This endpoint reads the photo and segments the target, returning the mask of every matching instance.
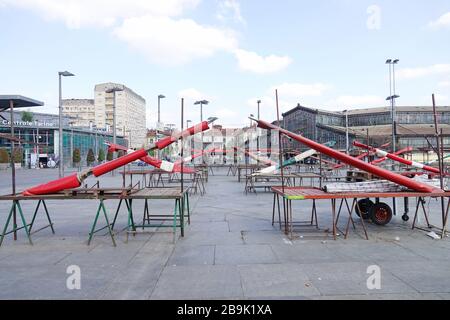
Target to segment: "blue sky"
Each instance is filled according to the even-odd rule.
[[[204,109],[206,116],[218,116],[222,125],[239,126],[248,123],[247,116],[256,112],[256,99],[262,99],[262,119],[275,120],[274,89],[279,88],[282,111],[287,111],[299,102],[307,106],[331,110],[386,105],[385,99],[389,94],[387,58],[400,58],[397,70],[397,93],[401,96],[398,105],[430,105],[431,93],[436,93],[440,105],[450,105],[450,4],[448,0],[419,1],[395,0],[372,1],[358,0],[319,0],[315,1],[283,0],[276,1],[242,0],[0,0],[0,71],[0,93],[22,94],[43,100],[47,105],[38,111],[57,113],[57,72],[67,69],[77,75],[73,78],[64,79],[64,98],[92,98],[94,84],[109,81],[123,83],[147,99],[147,125],[153,125],[156,117],[157,95],[161,93],[168,97],[162,103],[162,121],[168,123],[179,123],[180,96],[186,98],[186,118],[199,121],[199,109],[192,103],[197,99],[207,98],[212,103]]]

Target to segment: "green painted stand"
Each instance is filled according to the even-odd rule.
[[[44,200],[39,200],[34,212],[31,223],[27,224],[21,205],[19,200],[14,200],[12,205],[8,216],[1,235],[0,242],[0,247],[2,244],[5,236],[16,232],[16,231],[24,229],[30,244],[33,245],[32,238],[31,240],[31,235],[50,227],[54,235],[55,233],[52,221],[49,214],[46,204]],[[40,207],[42,203],[43,207],[49,224],[33,232],[32,231],[36,218]],[[12,230],[8,231],[9,224],[11,223],[11,219],[15,212],[19,211],[18,212],[22,222],[22,227],[18,227],[15,223]]]
[[[130,233],[134,235],[138,234],[137,229],[140,228],[143,230],[150,228],[173,228],[174,240],[175,242],[176,234],[176,229],[180,228],[181,232],[181,236],[184,237],[185,219],[187,218],[188,225],[190,222],[190,207],[189,196],[187,192],[183,197],[175,200],[173,215],[151,215],[149,206],[148,201],[150,199],[145,199],[144,212],[142,223],[141,225],[134,224],[133,210],[131,200],[129,200],[130,204],[128,207],[128,224],[127,241]],[[173,223],[169,225],[165,223],[168,217],[173,217],[172,219]],[[157,222],[152,224],[152,221]]]
[[[115,221],[111,223],[110,224],[108,216],[104,203],[104,202],[103,198],[100,202],[91,230],[89,234],[88,245],[90,245],[93,237],[94,235],[95,234],[103,230],[108,229],[108,232],[112,240],[114,247],[116,247],[117,246],[115,240],[113,232],[113,228]],[[100,212],[103,212],[107,225],[103,227],[96,230],[96,226],[100,215]]]

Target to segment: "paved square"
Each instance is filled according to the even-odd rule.
[[[210,176],[205,197],[193,196],[191,200],[192,210],[191,225],[186,227],[184,239],[178,234],[175,244],[170,229],[152,229],[150,233],[129,236],[128,243],[124,232],[116,235],[117,247],[113,247],[106,232],[96,235],[91,246],[87,246],[87,234],[95,216],[96,201],[80,201],[48,202],[48,207],[55,225],[56,236],[47,229],[33,236],[34,246],[29,246],[21,230],[15,243],[9,235],[0,249],[0,299],[259,299],[450,299],[450,238],[437,241],[427,236],[425,232],[411,229],[411,221],[405,224],[398,215],[387,227],[368,226],[370,241],[363,240],[360,224],[356,218],[357,230],[352,230],[347,241],[341,235],[336,242],[324,232],[331,227],[331,213],[328,201],[318,202],[319,231],[310,228],[302,229],[296,240],[290,240],[279,228],[279,224],[272,225],[272,193],[263,193],[244,195],[244,183],[238,183],[236,177],[227,177],[225,172],[215,168],[216,176]],[[57,170],[23,170],[18,172],[18,187],[22,189],[57,177]],[[67,268],[74,265],[81,268],[81,290],[68,290],[66,283],[70,275]],[[380,266],[382,287],[378,290],[368,290],[368,266]],[[293,203],[296,220],[308,220],[311,203],[298,201]],[[151,212],[170,213],[173,208],[170,202],[150,202]],[[0,194],[10,193],[9,172],[0,171]],[[438,200],[427,200],[432,213],[431,220],[438,225],[440,216]],[[100,179],[101,186],[121,186],[120,177],[108,175]],[[10,203],[0,201],[0,223],[3,227]],[[117,220],[117,230],[123,229],[127,223],[127,216],[124,209]],[[28,219],[32,216],[33,203],[24,201],[23,208]],[[113,215],[117,201],[106,201],[109,216]],[[135,212],[143,212],[143,204],[136,201]],[[44,225],[45,217],[38,216],[37,225]],[[137,219],[142,219],[142,215],[136,215]]]

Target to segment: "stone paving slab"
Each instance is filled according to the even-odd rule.
[[[151,297],[153,299],[220,299],[233,297],[234,298],[243,298],[243,292],[239,272],[236,266],[168,266],[163,272]]]
[[[168,262],[168,265],[174,266],[187,265],[214,265],[215,250],[215,246],[211,245],[204,245],[202,246],[178,246],[174,251],[171,257]]]
[[[231,265],[254,264],[265,264],[278,263],[278,260],[274,253],[269,245],[217,245],[215,252],[215,264],[220,265]]]
[[[257,264],[238,266],[242,281],[242,283],[245,296],[250,297],[266,298],[283,297],[290,297],[303,298],[320,295],[320,293],[309,279],[302,266],[293,264],[267,264],[259,265]]]

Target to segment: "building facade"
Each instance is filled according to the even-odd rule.
[[[354,140],[361,140],[366,143],[368,138],[371,145],[379,146],[392,140],[392,114],[389,107],[353,110],[338,112],[333,112],[309,108],[297,104],[295,108],[283,114],[283,126],[288,130],[302,135],[312,140],[322,143],[336,141],[336,148],[346,150],[346,114],[348,118],[348,127],[350,146]],[[396,123],[397,149],[412,146],[415,150],[415,159],[423,161],[423,154],[431,152],[432,148],[429,142],[435,146],[436,142],[435,135],[433,107],[396,107]],[[444,134],[444,143],[446,150],[450,151],[450,106],[436,107],[439,121]],[[305,150],[306,147],[294,141],[290,141],[287,148]]]
[[[15,147],[23,151],[23,160],[22,165],[29,168],[39,167],[46,167],[50,159],[57,163],[59,152],[59,119],[58,115],[38,113],[31,113],[33,118],[32,121],[22,121],[22,112],[14,112],[15,140],[16,138]],[[101,148],[106,155],[107,147],[104,142],[112,142],[113,138],[111,133],[93,128],[85,127],[77,127],[72,124],[72,119],[67,117],[63,117],[63,150],[64,166],[69,167],[73,166],[72,159],[73,152],[76,148],[80,151],[81,161],[81,165],[85,165],[88,152],[91,148],[97,158]],[[0,148],[4,148],[9,151],[11,146],[10,133],[11,128],[9,118],[9,113],[0,114]],[[117,143],[126,146],[128,142],[121,136],[117,136]]]
[[[72,118],[73,125],[77,127],[92,127],[112,133],[114,109],[114,95],[116,96],[116,134],[125,136],[130,143],[130,147],[135,148],[140,148],[144,146],[146,142],[146,100],[129,88],[121,84],[109,83],[105,83],[96,85],[94,91],[94,99],[69,99],[63,100],[63,114],[68,117]],[[121,90],[114,93],[107,91],[116,87]]]
[[[79,127],[91,127],[95,122],[95,105],[93,99],[66,99],[62,101],[63,113],[66,116],[72,119],[72,125]]]
[[[129,139],[131,148],[140,148],[145,145],[147,132],[146,127],[146,103],[145,99],[127,87],[121,84],[107,83],[103,84],[99,84],[95,86],[95,96],[94,100],[95,108],[95,125],[99,128],[113,128],[114,100],[114,95],[116,95],[116,131]],[[107,91],[114,88],[118,88],[122,90],[115,93],[108,93]]]

